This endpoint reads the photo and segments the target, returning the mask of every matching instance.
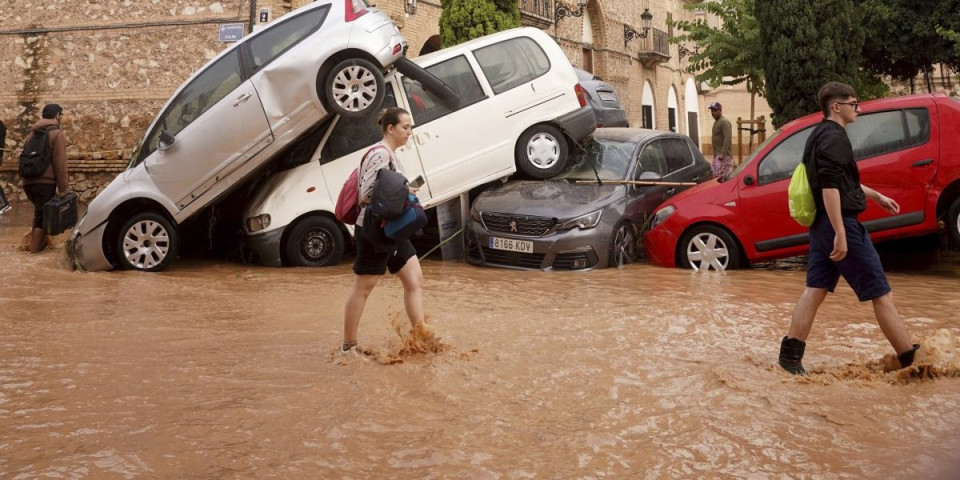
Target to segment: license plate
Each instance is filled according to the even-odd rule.
[[[527,253],[533,253],[533,242],[531,241],[510,239],[495,237],[489,237],[489,247],[493,249]]]

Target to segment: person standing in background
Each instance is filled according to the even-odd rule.
[[[714,155],[712,165],[713,173],[715,177],[725,176],[731,172],[733,167],[732,146],[732,127],[730,122],[722,115],[722,105],[718,102],[714,102],[708,107],[715,121],[712,130],[712,142]]]

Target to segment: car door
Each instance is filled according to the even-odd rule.
[[[817,124],[813,124],[784,138],[761,158],[757,158],[745,167],[745,175],[733,176],[731,181],[739,181],[739,198],[736,205],[737,217],[749,234],[743,240],[753,240],[753,247],[760,253],[776,249],[801,246],[808,243],[807,228],[800,225],[790,217],[787,198],[787,191],[791,175],[801,160],[807,139]]]
[[[633,180],[642,181],[658,178],[663,181],[667,181],[672,171],[671,164],[674,168],[683,160],[668,161],[668,155],[674,154],[675,147],[671,144],[671,139],[662,138],[652,140],[641,147],[637,160],[637,166],[634,172]],[[667,198],[669,190],[674,187],[663,185],[627,185],[628,199],[625,214],[635,222],[640,223],[644,222],[657,206]],[[654,173],[657,177],[650,176]]]
[[[858,164],[862,184],[875,189],[898,202],[900,209],[899,215],[892,216],[884,211],[874,202],[868,201],[868,208],[860,217],[860,221],[871,231],[880,231],[922,223],[924,219],[924,205],[927,193],[935,177],[938,157],[938,142],[930,141],[933,125],[928,108],[920,107],[867,113],[859,116],[856,122],[848,125],[847,130]]]
[[[424,172],[427,188],[419,194],[421,200],[428,204],[433,197],[439,200],[452,197],[483,180],[512,173],[514,164],[512,146],[503,121],[489,108],[487,95],[480,86],[474,67],[466,55],[459,55],[424,68],[453,89],[460,98],[459,108],[453,109],[439,96],[409,76],[402,77],[403,94],[400,100],[411,114],[414,124],[411,142],[397,151],[399,155],[413,149],[420,160],[420,170]]]
[[[191,80],[162,111],[145,141],[140,154],[146,169],[159,191],[182,210],[201,196],[215,184],[271,143],[273,138],[254,85],[243,77],[238,47],[219,58]]]
[[[335,204],[343,183],[354,169],[359,166],[362,158],[370,146],[382,140],[383,134],[376,120],[377,112],[370,115],[358,117],[337,116],[334,120],[322,143],[319,160],[327,191],[331,197],[331,204]],[[405,176],[411,180],[423,173],[417,150],[411,147],[409,140],[407,145],[397,149],[395,153]],[[386,77],[385,96],[381,108],[397,107],[398,81],[396,74]],[[428,187],[422,186],[417,197],[422,199],[429,195]]]

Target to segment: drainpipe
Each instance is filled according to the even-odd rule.
[[[256,16],[257,4],[257,0],[250,0],[249,24],[248,25],[248,34],[253,32],[254,25],[257,18]]]

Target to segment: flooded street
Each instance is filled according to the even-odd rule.
[[[932,379],[883,374],[878,362],[892,350],[875,323],[871,304],[860,304],[844,282],[825,302],[809,339],[804,364],[814,373],[802,380],[787,375],[775,364],[780,341],[805,278],[802,269],[776,268],[704,274],[642,265],[580,273],[543,273],[474,267],[456,262],[424,261],[427,318],[446,348],[442,354],[401,355],[400,331],[406,333],[400,281],[388,275],[372,295],[360,325],[361,345],[403,362],[340,361],[334,356],[342,335],[342,309],[353,278],[348,260],[333,269],[271,268],[216,261],[178,260],[165,273],[75,272],[67,268],[61,241],[38,256],[19,252],[18,245],[27,228],[27,205],[0,217],[0,479],[168,479],[590,479],[613,478],[672,479],[960,479],[960,369],[956,341],[960,334],[960,262],[956,253],[897,259],[889,277],[900,311],[916,340],[938,342],[941,358]]]

